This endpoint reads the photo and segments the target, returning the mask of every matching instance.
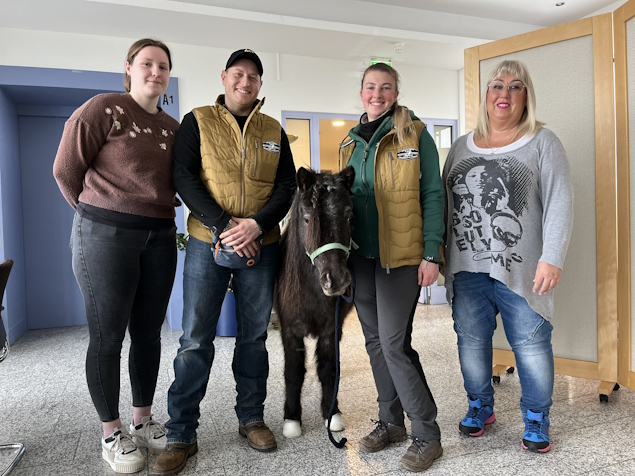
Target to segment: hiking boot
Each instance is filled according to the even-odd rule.
[[[134,473],[140,471],[144,468],[146,463],[145,458],[141,452],[137,447],[130,436],[119,428],[115,428],[109,436],[101,441],[102,447],[102,457],[111,467],[116,473]]]
[[[247,439],[249,445],[256,450],[264,452],[273,450],[277,448],[277,444],[274,435],[264,422],[255,422],[243,427],[239,427],[239,434]]]
[[[385,448],[390,443],[399,442],[404,440],[406,435],[406,431],[405,427],[383,422],[382,420],[370,420],[377,426],[371,432],[370,434],[362,438],[359,442],[360,447],[367,452],[371,453],[379,451]]]
[[[427,442],[412,436],[413,442],[405,454],[400,461],[399,466],[401,468],[413,472],[422,472],[429,468],[437,458],[441,457],[443,450],[439,440],[434,440]]]
[[[523,418],[525,425],[525,429],[522,441],[522,445],[523,449],[535,452],[546,453],[551,449],[551,445],[549,435],[549,428],[550,422],[548,417],[543,415],[543,412],[535,413],[528,409],[527,414]]]
[[[151,475],[162,476],[175,474],[184,469],[188,458],[196,454],[198,450],[197,442],[189,444],[181,443],[168,443],[163,451],[157,459],[150,473]]]
[[[492,406],[482,406],[480,399],[473,400],[469,397],[469,408],[465,417],[461,421],[459,425],[459,432],[464,435],[475,437],[481,436],[484,432],[485,426],[492,423],[496,420]]]
[[[165,427],[160,423],[152,419],[152,416],[144,416],[138,425],[130,424],[129,433],[135,443],[139,447],[143,447],[148,449],[149,453],[157,455],[161,453],[165,448],[167,440]]]

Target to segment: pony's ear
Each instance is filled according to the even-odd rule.
[[[346,186],[349,191],[351,190],[354,181],[355,175],[355,171],[353,167],[352,166],[348,166],[340,172],[339,173],[339,174],[344,180]]]
[[[303,192],[313,186],[316,181],[316,177],[315,173],[311,170],[301,167],[296,174],[296,181],[297,185],[301,192]]]

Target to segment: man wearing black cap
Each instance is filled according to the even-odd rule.
[[[197,452],[196,430],[200,413],[200,404],[205,394],[214,357],[214,340],[221,307],[230,279],[236,302],[237,335],[232,366],[237,388],[236,409],[240,433],[253,449],[269,452],[277,447],[274,436],[262,420],[268,373],[268,356],[265,344],[271,309],[280,231],[278,224],[289,210],[295,189],[295,169],[287,136],[278,121],[259,112],[265,100],[257,100],[262,83],[263,66],[253,50],[241,49],[231,55],[221,76],[225,91],[213,105],[196,108],[184,117],[173,146],[175,188],[191,212],[188,221],[189,237],[184,268],[183,334],[174,364],[175,379],[169,390],[168,399],[167,447],[156,461],[151,475],[176,474],[184,468],[188,457]],[[213,243],[217,240],[230,247],[249,264],[220,265],[215,256]]]

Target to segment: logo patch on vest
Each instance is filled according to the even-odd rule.
[[[411,160],[420,156],[417,149],[412,148],[408,148],[397,152],[397,156],[399,159],[406,160]]]
[[[279,144],[272,141],[267,141],[269,142],[263,142],[262,145],[263,149],[267,151],[272,153],[276,153],[280,151],[280,146]]]

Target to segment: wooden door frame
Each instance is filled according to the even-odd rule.
[[[619,383],[635,391],[635,374],[632,367],[632,328],[631,287],[631,259],[630,176],[628,88],[627,51],[626,22],[635,16],[635,1],[629,1],[614,12],[615,81],[616,110],[617,156],[618,237],[618,295],[619,345]]]

